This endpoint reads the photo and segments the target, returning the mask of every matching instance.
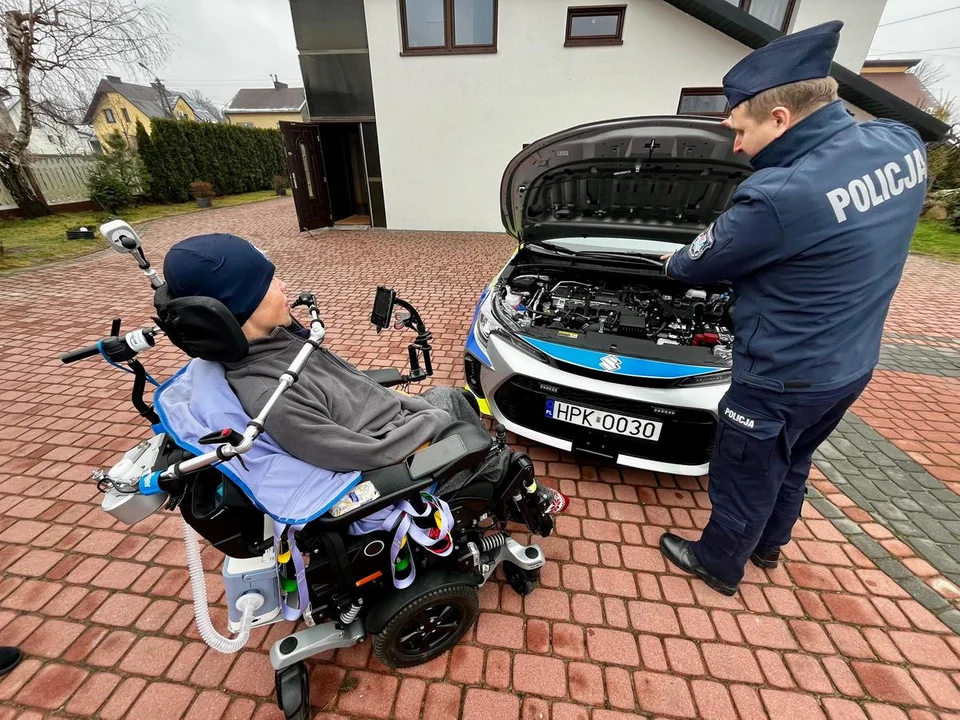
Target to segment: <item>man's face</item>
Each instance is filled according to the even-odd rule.
[[[286,297],[287,285],[275,275],[266,294],[260,304],[244,325],[243,330],[248,339],[267,336],[278,326],[288,327],[292,322],[290,313],[291,307]]]
[[[728,118],[721,124],[735,131],[734,152],[744,152],[749,158],[753,158],[773,141],[785,133],[789,127],[792,119],[790,111],[783,107],[776,107],[760,120],[747,111],[746,102],[734,108]]]

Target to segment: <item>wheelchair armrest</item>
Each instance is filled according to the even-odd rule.
[[[384,369],[375,369],[361,371],[383,387],[390,387],[402,384],[403,380],[400,371],[394,368],[388,368]]]
[[[493,443],[493,439],[485,429],[464,421],[455,421],[449,426],[440,431],[434,439],[434,443],[431,447],[440,445],[449,438],[456,437],[463,443],[462,453],[448,465],[437,472],[444,479],[460,471],[476,466],[488,453]]]
[[[324,515],[312,521],[308,527],[326,532],[344,530],[352,523],[420,492],[436,482],[444,480],[460,471],[474,467],[486,456],[492,443],[491,437],[482,429],[465,422],[456,422],[437,435],[438,439],[428,447],[409,456],[404,462],[370,471],[364,472],[361,482],[372,482],[380,496],[374,500],[338,517]]]

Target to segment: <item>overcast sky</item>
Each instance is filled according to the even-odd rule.
[[[175,48],[168,62],[150,70],[158,74],[168,87],[178,90],[199,90],[222,106],[242,87],[271,87],[273,74],[292,87],[302,87],[302,81],[288,0],[154,0],[154,4],[161,6],[168,13],[170,30]],[[135,80],[147,81],[144,71],[140,70]]]
[[[941,65],[949,75],[939,86],[930,89],[937,98],[942,90],[956,98],[954,121],[960,121],[960,0],[887,0],[884,12],[874,37],[869,58],[921,58],[935,65]],[[928,13],[937,13],[902,22],[896,22]]]
[[[302,86],[288,0],[154,0],[169,12],[171,33],[175,36],[176,48],[168,62],[154,69],[170,88],[185,90],[198,89],[222,106],[242,87],[270,87],[272,73],[291,86]],[[943,66],[950,76],[939,87],[931,88],[936,96],[942,89],[958,99],[957,110],[960,115],[960,0],[888,0],[869,57],[919,57]],[[948,8],[957,9],[903,22],[896,21]],[[148,79],[141,70],[138,80]]]

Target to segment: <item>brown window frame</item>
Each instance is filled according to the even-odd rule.
[[[131,121],[127,108],[123,107],[125,108],[121,108],[121,113],[123,117],[126,122],[130,122]]]
[[[411,48],[408,44],[408,35],[406,5],[406,0],[399,0],[402,50],[400,56],[471,54],[497,53],[499,0],[493,0],[493,33],[492,44],[480,45],[455,45],[455,0],[443,0],[444,22],[444,46],[418,47]]]
[[[726,118],[730,113],[729,102],[726,102],[725,111],[721,113],[712,112],[694,113],[681,112],[684,97],[693,96],[697,97],[704,96],[724,96],[723,89],[716,87],[695,87],[691,88],[682,88],[678,102],[677,115],[688,116],[715,117]]]
[[[610,5],[608,6],[580,6],[567,8],[567,16],[564,47],[570,47],[618,45],[623,45],[622,36],[626,9],[627,5]],[[603,16],[606,15],[617,16],[617,31],[615,36],[609,35],[585,36],[571,36],[573,19],[577,17]]]
[[[112,109],[108,108],[103,110],[104,116],[108,124],[116,124],[116,119],[115,114]]]
[[[789,0],[784,16],[782,24],[778,29],[782,32],[786,33],[794,14],[796,8],[797,0]],[[739,0],[737,7],[743,11],[749,13],[750,7],[753,0]],[[760,18],[754,18],[758,20]]]

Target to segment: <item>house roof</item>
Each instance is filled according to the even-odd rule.
[[[214,116],[201,105],[193,96],[183,93],[179,93],[180,97],[190,106],[198,120],[205,122],[210,122],[215,123],[220,122],[218,118]]]
[[[903,68],[908,69],[914,67],[920,63],[922,59],[917,58],[913,59],[876,59],[863,61],[863,70],[877,68],[875,69],[888,68],[895,69]]]
[[[91,103],[83,119],[84,124],[92,123],[96,110],[102,97],[111,92],[116,92],[124,97],[138,109],[150,118],[163,118],[167,116],[161,96],[157,89],[151,85],[142,85],[124,82],[112,75],[100,81]],[[178,100],[182,98],[191,108],[199,120],[209,122],[217,122],[217,119],[208,112],[188,93],[167,89],[165,95],[171,109],[175,106]]]
[[[830,75],[838,81],[840,97],[874,116],[896,120],[915,128],[923,139],[928,142],[938,140],[948,133],[949,126],[927,113],[868,79],[834,61]],[[663,0],[752,49],[758,49],[784,34],[725,0]]]
[[[300,112],[305,103],[305,94],[303,88],[249,88],[239,90],[224,109],[224,114],[235,113],[258,113],[281,112],[293,113]]]
[[[92,123],[97,108],[103,96],[111,92],[116,92],[125,98],[139,110],[150,118],[163,118],[167,116],[160,94],[155,87],[123,82],[116,78],[109,77],[100,81],[91,103],[84,118],[84,123]],[[176,104],[178,95],[167,90],[166,97],[171,108]]]
[[[900,72],[880,72],[868,73],[862,72],[861,74],[877,85],[900,98],[917,107],[925,109],[936,108],[937,100],[914,73]]]

